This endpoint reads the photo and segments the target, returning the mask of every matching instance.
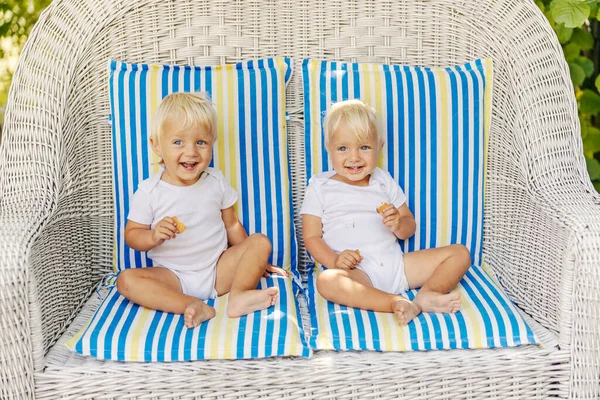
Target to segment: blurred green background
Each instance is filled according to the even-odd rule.
[[[600,191],[600,29],[598,15],[600,0],[534,0],[554,29],[563,48],[565,58],[568,63],[578,105],[585,156],[589,173],[596,190]],[[51,0],[2,0],[0,7],[0,141],[5,106],[11,81],[20,52],[41,11],[50,4]]]

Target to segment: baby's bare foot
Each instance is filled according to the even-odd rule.
[[[393,311],[398,321],[402,325],[406,325],[420,313],[419,307],[414,303],[409,300],[404,298],[400,298],[393,303]]]
[[[279,290],[274,287],[270,287],[263,290],[249,290],[234,294],[230,293],[227,310],[227,314],[230,318],[234,318],[249,314],[255,311],[265,309],[275,304],[279,295]]]
[[[187,305],[184,311],[184,323],[187,328],[193,328],[198,326],[203,322],[212,318],[215,316],[215,310],[213,307],[209,306],[200,300],[196,299]]]
[[[455,291],[445,294],[429,291],[419,291],[415,298],[415,302],[419,305],[423,312],[455,313],[459,311],[460,307],[460,292]]]

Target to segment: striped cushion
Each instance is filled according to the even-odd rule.
[[[79,353],[102,359],[149,362],[154,361],[184,361],[206,359],[222,359],[255,358],[288,355],[309,357],[311,353],[304,339],[302,325],[290,279],[279,276],[261,279],[260,288],[277,286],[280,292],[280,299],[274,307],[239,318],[228,319],[225,312],[228,296],[206,301],[218,311],[215,318],[193,329],[185,328],[182,316],[147,309],[134,304],[121,296],[113,286],[88,324],[76,335],[67,342],[67,347]]]
[[[482,254],[485,151],[491,116],[491,60],[477,60],[463,65],[447,68],[427,68],[392,65],[345,63],[304,59],[303,67],[305,122],[306,179],[319,172],[331,169],[324,146],[322,122],[325,111],[331,103],[352,98],[359,98],[374,107],[382,119],[386,140],[379,166],[389,171],[407,194],[408,205],[415,216],[418,225],[415,235],[401,244],[404,252],[440,246],[452,243],[460,243],[470,248],[474,265],[481,265]]]
[[[351,308],[331,303],[320,296],[315,287],[320,268],[314,273],[310,272],[308,293],[311,318],[311,333],[309,341],[311,348],[326,350],[360,350],[399,351],[468,348],[485,348],[508,347],[539,343],[536,337],[510,301],[481,267],[472,266],[456,288],[462,295],[461,309],[457,314],[423,313],[406,326],[400,326],[392,313],[382,313]],[[410,299],[414,299],[417,291],[411,290],[407,294]]]
[[[131,197],[140,182],[158,171],[157,158],[151,149],[149,142],[151,119],[158,105],[164,97],[173,92],[207,92],[216,106],[218,139],[215,145],[213,160],[210,165],[218,168],[229,180],[239,197],[234,207],[247,232],[264,232],[271,240],[274,248],[269,262],[296,272],[297,256],[287,151],[287,135],[285,101],[285,88],[291,76],[291,58],[269,58],[228,65],[200,67],[136,64],[110,61],[109,80],[113,135],[113,161],[116,235],[115,269],[150,266],[152,262],[146,255],[129,248],[124,242],[124,231]]]
[[[290,187],[290,173],[287,154],[285,87],[291,76],[291,58],[271,58],[215,67],[197,67],[133,64],[111,61],[109,68],[109,85],[113,133],[113,158],[116,238],[114,264],[115,270],[151,266],[151,260],[143,253],[130,249],[124,242],[124,231],[131,197],[139,183],[157,171],[157,160],[149,144],[151,119],[160,101],[168,94],[181,91],[208,92],[216,108],[218,137],[211,166],[219,168],[238,192],[238,201],[234,207],[246,230],[266,234],[274,244],[270,262],[292,271],[297,280],[297,255]],[[308,355],[299,318],[291,281],[274,277],[261,283],[280,286],[281,300],[276,306],[250,316],[230,320],[225,317],[227,297],[207,301],[217,309],[217,317],[193,330],[184,329],[182,316],[149,310],[133,304],[112,289],[87,327],[80,331],[69,343],[70,348],[82,354],[108,359],[140,361],[175,361],[214,358],[244,358],[280,355]]]

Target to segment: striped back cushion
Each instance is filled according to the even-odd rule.
[[[332,103],[357,97],[375,108],[381,120],[386,140],[380,159],[380,167],[387,169],[407,194],[408,206],[415,216],[417,227],[415,235],[401,244],[405,252],[441,246],[459,242],[469,248],[475,265],[481,265],[483,232],[483,206],[486,144],[491,118],[492,62],[488,59],[480,59],[463,65],[446,68],[428,68],[393,65],[345,63],[305,59],[303,65],[305,122],[306,179],[319,172],[332,169],[325,149],[322,123],[325,112]]]
[[[111,61],[109,71],[110,99],[112,116],[114,185],[116,236],[114,264],[116,270],[127,268],[151,266],[151,261],[146,255],[129,248],[124,241],[124,228],[127,221],[130,199],[141,181],[158,171],[158,161],[149,144],[151,120],[155,110],[164,97],[173,92],[207,92],[216,108],[218,137],[211,166],[222,171],[238,194],[238,201],[234,207],[247,232],[262,232],[272,240],[273,251],[269,262],[296,272],[297,255],[290,184],[290,173],[287,154],[287,136],[285,102],[285,88],[291,76],[291,58],[269,58],[249,61],[230,65],[199,67],[137,64]]]

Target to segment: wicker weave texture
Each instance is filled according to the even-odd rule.
[[[191,397],[195,389],[218,395],[332,398],[336,389],[340,398],[363,398],[376,387],[384,397],[421,394],[433,398],[459,398],[513,395],[520,398],[545,397],[551,393],[574,398],[600,398],[600,199],[590,184],[583,158],[575,100],[561,49],[550,27],[534,4],[526,0],[332,0],[278,0],[130,1],[54,0],[32,33],[17,68],[9,100],[0,154],[0,338],[0,398],[71,396],[75,398],[99,397],[100,383],[105,383],[106,397],[163,397],[157,394]],[[219,64],[266,56],[290,56],[296,58],[295,73],[288,87],[289,137],[294,207],[297,212],[303,198],[304,176],[302,86],[299,64],[302,56],[351,61],[445,66],[482,56],[494,59],[494,97],[485,204],[484,257],[500,276],[502,285],[518,306],[559,337],[560,350],[520,349],[405,355],[366,355],[330,354],[303,361],[200,363],[166,367],[93,363],[92,379],[85,378],[81,369],[65,367],[63,371],[45,372],[47,353],[78,314],[100,276],[111,269],[113,238],[111,147],[106,70],[108,58],[132,62],[192,64]],[[188,390],[185,386],[209,366],[222,369]],[[217,377],[236,372],[236,389],[230,388]],[[273,377],[283,376],[289,385],[272,386]],[[379,379],[381,364],[395,373]],[[358,371],[351,382],[344,379],[350,370]],[[148,389],[139,389],[137,379],[148,383]],[[298,379],[306,371],[307,380]]]

